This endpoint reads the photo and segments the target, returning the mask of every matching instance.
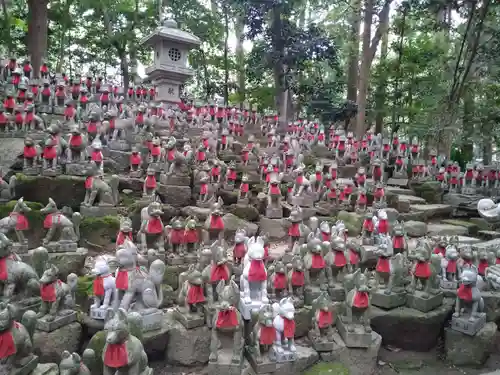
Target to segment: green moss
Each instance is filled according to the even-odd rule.
[[[16,176],[16,178],[18,182],[22,182],[27,183],[34,182],[37,180],[37,176],[28,176],[21,173],[17,173]]]
[[[103,217],[87,217],[82,220],[81,227],[82,232],[90,232],[98,230],[102,230],[104,228],[111,230],[113,233],[119,230],[120,224],[118,217],[112,216],[105,216]]]
[[[107,332],[105,331],[98,331],[93,335],[88,344],[87,348],[94,350],[95,354],[95,364],[94,368],[99,369],[103,368],[102,358],[104,347],[106,342],[106,338]]]
[[[26,205],[32,210],[25,214],[31,226],[39,226],[43,223],[44,215],[39,211],[44,207],[41,203],[25,201]],[[0,205],[0,216],[5,217],[9,215],[12,211],[17,202],[18,201],[14,200],[10,201],[3,205]]]
[[[120,205],[128,208],[128,210],[134,206],[135,206],[137,198],[130,195],[120,195]]]
[[[449,219],[445,219],[447,220],[441,220],[442,223],[447,224],[458,226],[465,227],[468,229],[468,234],[473,235],[477,234],[478,230],[478,225],[472,222],[467,221],[463,220]]]
[[[350,371],[343,364],[336,362],[328,363],[330,362],[323,362],[315,365],[308,370],[304,372],[304,375],[350,375]]]
[[[77,285],[76,292],[77,297],[81,297],[85,298],[89,296],[92,296],[93,292],[93,280],[90,276],[86,275],[87,276],[82,276],[78,277],[77,281]]]

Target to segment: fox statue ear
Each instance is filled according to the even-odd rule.
[[[69,358],[71,355],[69,351],[65,350],[64,350],[61,356],[64,359]]]
[[[106,322],[114,318],[115,314],[115,312],[113,308],[108,308],[106,312],[105,321]]]

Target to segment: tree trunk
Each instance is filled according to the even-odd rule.
[[[48,0],[28,0],[28,42],[27,40],[28,51],[34,74],[38,79],[43,57],[46,53],[47,49],[48,14],[47,4],[48,6]]]
[[[236,18],[235,27],[236,40],[237,42],[235,50],[236,56],[237,71],[238,89],[238,99],[241,104],[245,101],[246,93],[246,80],[245,59],[245,55],[243,47],[244,37],[245,16],[239,14]]]
[[[347,83],[347,99],[356,102],[357,98],[358,69],[359,61],[359,37],[361,18],[361,0],[351,0],[350,29],[350,33],[348,49]]]
[[[386,115],[385,101],[386,93],[387,77],[385,64],[386,64],[388,49],[388,30],[385,30],[382,37],[380,57],[379,66],[379,80],[376,93],[376,109],[375,130],[376,134],[382,133],[384,125],[384,119]]]
[[[225,33],[224,31],[225,36],[224,43],[224,104],[227,106],[229,102],[229,70],[228,51],[229,23],[227,2],[224,2],[224,27]]]
[[[463,138],[462,150],[461,154],[466,157],[466,161],[473,157],[473,150],[474,120],[474,109],[475,105],[473,93],[472,89],[472,85],[468,85],[464,95],[463,102],[463,116],[462,120]]]
[[[279,132],[286,132],[287,115],[284,106],[283,108],[284,96],[286,90],[284,76],[284,71],[283,60],[285,52],[284,51],[284,43],[282,33],[282,24],[281,20],[282,6],[279,2],[274,7],[272,11],[272,37],[274,64],[273,71],[275,87],[275,105],[278,110],[278,114],[280,119]]]

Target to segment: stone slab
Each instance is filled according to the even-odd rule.
[[[159,310],[156,311],[146,315],[142,315],[143,321],[143,325],[142,330],[143,332],[147,332],[156,330],[161,329],[163,320],[163,311]]]
[[[425,313],[434,310],[442,304],[444,298],[443,293],[439,293],[435,295],[430,295],[429,298],[422,298],[422,291],[414,291],[416,292],[407,294],[407,306],[409,307]]]
[[[459,243],[462,244],[467,245],[471,245],[482,242],[481,239],[473,237],[465,236],[458,236]]]
[[[43,318],[37,320],[36,328],[41,331],[47,332],[51,332],[55,330],[73,322],[77,320],[77,315],[75,311],[68,312],[68,314],[63,316],[56,316],[54,320],[50,322],[47,321]]]
[[[385,190],[393,194],[398,195],[412,196],[416,196],[415,192],[409,189],[399,187],[395,186],[386,186]]]
[[[47,244],[48,245],[43,246],[48,250],[49,253],[70,252],[75,252],[78,250],[78,246],[77,242],[69,241],[52,241]]]
[[[451,236],[460,235],[464,236],[468,234],[468,230],[466,227],[454,225],[446,224],[439,224],[430,223],[428,226],[428,235],[433,236],[437,235],[446,236]]]
[[[97,217],[112,216],[116,216],[118,213],[118,208],[113,206],[87,206],[81,205],[80,208],[80,212],[83,216],[84,217]]]
[[[472,249],[479,252],[480,251],[491,251],[500,248],[500,238],[498,239],[494,239],[489,241],[481,242],[472,245]]]
[[[452,317],[450,325],[450,328],[454,330],[462,333],[469,336],[474,336],[483,328],[486,323],[486,313],[480,313],[482,314],[473,321],[469,321],[469,315],[463,315],[459,317]]]
[[[478,236],[485,240],[499,239],[500,237],[500,232],[488,230],[482,230],[478,231]]]
[[[340,316],[337,321],[337,327],[340,335],[342,339],[347,347],[356,348],[367,348],[371,346],[372,340],[372,332],[366,332],[365,327],[359,324],[355,324],[345,323],[342,316]],[[348,326],[352,327],[354,331],[348,331]]]
[[[408,179],[398,178],[391,178],[387,180],[387,185],[391,185],[401,187],[406,187],[408,184]]]
[[[425,217],[425,220],[429,220],[429,219],[438,217],[442,218],[445,217],[449,217],[452,211],[452,206],[444,204],[417,204],[413,205],[410,205],[410,211],[414,211],[422,213]]]
[[[269,354],[271,360],[272,360],[279,363],[292,362],[297,358],[297,352],[295,351],[291,351],[282,347],[281,350],[277,350],[275,346],[273,346]]]
[[[233,357],[232,349],[223,348],[218,351],[218,360],[215,362],[209,362],[207,368],[208,375],[241,375],[244,366],[244,362],[249,363],[244,359],[242,358],[240,363],[236,364],[232,362],[232,355]]]
[[[396,308],[405,305],[407,300],[407,296],[406,292],[400,293],[395,293],[393,292],[389,294],[385,294],[385,289],[380,289],[371,294],[371,304],[380,308],[388,310]]]
[[[271,373],[275,372],[278,368],[283,365],[279,363],[270,359],[270,352],[265,352],[261,353],[260,361],[257,360],[257,357],[253,351],[251,347],[245,347],[245,355],[252,368],[256,374],[264,374]]]
[[[12,367],[11,363],[7,363],[5,364],[1,363],[0,366],[0,374],[17,375],[32,375],[36,369],[39,363],[39,359],[37,356],[33,355],[33,357],[22,367],[18,369]]]
[[[177,320],[187,329],[191,329],[205,325],[205,317],[203,312],[195,313],[188,312],[185,307],[178,307],[174,308],[174,315]]]

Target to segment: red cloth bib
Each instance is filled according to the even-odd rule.
[[[188,290],[187,299],[187,303],[189,304],[202,303],[206,301],[204,294],[203,287],[200,285],[190,285]]]
[[[311,268],[316,269],[323,269],[325,266],[325,261],[322,255],[320,254],[312,254],[312,263]]]
[[[232,169],[229,169],[228,172],[228,180],[233,181],[235,181],[237,176],[236,173],[236,171]]]
[[[43,153],[44,158],[49,160],[56,159],[57,157],[57,152],[55,147],[45,147]]]
[[[198,232],[196,229],[187,229],[189,230],[185,230],[184,235],[185,238],[184,239],[185,243],[191,244],[194,243],[199,243]]]
[[[293,271],[292,274],[291,282],[292,286],[299,287],[303,286],[305,282],[305,280],[304,273],[299,271]]]
[[[135,166],[136,165],[140,165],[142,161],[141,156],[137,153],[132,153],[130,159],[130,163]]]
[[[385,234],[389,233],[388,232],[388,223],[387,219],[380,219],[378,225],[378,233]]]
[[[437,245],[433,251],[434,254],[436,254],[440,255],[445,256],[445,248],[438,246]]]
[[[333,312],[329,311],[320,310],[317,315],[317,319],[319,328],[324,328],[329,326],[332,325],[333,321]]]
[[[294,237],[300,237],[300,223],[291,223],[293,224],[289,227],[288,234],[289,236]]]
[[[349,260],[350,264],[356,265],[359,263],[360,259],[360,258],[359,254],[355,251],[351,249],[349,251]]]
[[[284,323],[284,327],[283,334],[285,338],[289,339],[294,337],[295,329],[295,322],[293,319],[289,319],[283,318]]]
[[[93,283],[93,292],[94,296],[104,296],[105,292],[104,287],[104,279],[110,276],[108,275],[106,276],[97,276]]]
[[[222,217],[217,215],[211,215],[210,224],[210,229],[224,230],[224,223]]]
[[[240,186],[240,191],[243,193],[247,193],[249,190],[249,184],[247,183],[242,183]]]
[[[322,232],[321,231],[322,240],[325,241],[329,241],[330,239],[330,233]]]
[[[369,232],[373,232],[374,230],[374,225],[372,220],[370,219],[365,219],[363,223],[363,229]]]
[[[223,311],[219,311],[216,323],[216,327],[219,328],[229,328],[238,326],[238,321],[236,309],[232,308],[231,309]]]
[[[148,234],[158,234],[162,232],[163,230],[163,224],[161,218],[157,217],[152,217],[148,220],[147,229]]]
[[[103,161],[103,156],[101,151],[93,151],[91,155],[91,159],[92,161],[101,162]]]
[[[17,350],[12,333],[12,329],[16,329],[19,327],[19,323],[15,322],[14,323],[12,328],[2,332],[0,332],[0,360],[16,354]]]
[[[40,294],[42,301],[47,302],[52,302],[56,301],[56,292],[55,285],[53,285],[57,282],[60,283],[59,279],[56,281],[49,284],[41,284],[40,287]]]
[[[248,274],[248,281],[253,282],[265,281],[267,279],[267,275],[264,263],[262,260],[252,260],[250,266]]]
[[[82,143],[82,136],[80,135],[72,135],[70,141],[70,146],[80,146]]]
[[[357,291],[356,292],[353,299],[352,306],[358,308],[367,308],[369,304],[369,296],[367,292],[363,292]]]
[[[35,158],[37,155],[37,151],[35,147],[31,146],[26,146],[24,147],[23,156],[26,158]]]
[[[430,266],[428,262],[417,262],[415,268],[415,276],[421,278],[429,278],[431,275],[431,270]]]
[[[127,290],[129,285],[128,275],[128,271],[123,269],[119,269],[115,282],[116,288],[120,290]]]
[[[286,275],[283,273],[276,273],[274,276],[274,288],[277,289],[285,289],[287,285]]]
[[[274,327],[273,326],[267,327],[269,326],[260,326],[260,330],[259,341],[260,345],[272,345],[276,339],[276,331]]]
[[[88,176],[85,181],[85,189],[91,189],[93,184],[93,178],[92,176]]]
[[[128,355],[126,343],[120,343],[118,344],[107,344],[105,353],[104,358],[104,364],[109,367],[114,368],[120,368],[128,365]]]
[[[176,149],[169,149],[167,152],[167,159],[168,161],[172,161],[175,159]],[[152,151],[152,155],[156,156],[160,155],[161,151],[159,147],[158,146],[158,151],[156,151],[156,146]]]
[[[381,257],[379,257],[377,262],[376,269],[377,272],[386,273],[390,273],[390,262],[389,258]]]
[[[7,261],[7,257],[2,257],[4,258],[0,258],[0,280],[4,281],[7,280],[8,276],[8,271],[7,264],[6,259]]]
[[[208,192],[208,185],[206,184],[201,184],[200,189],[200,195],[206,195]]]
[[[340,251],[333,251],[335,252],[334,257],[334,265],[338,267],[344,267],[347,263],[346,258],[344,252]]]
[[[225,264],[221,265],[212,265],[211,272],[211,281],[213,282],[217,282],[221,280],[225,281],[229,280],[229,273]]]
[[[184,243],[184,229],[172,229],[169,234],[170,240],[171,243],[177,245]]]
[[[487,260],[480,260],[480,261],[478,265],[478,271],[479,275],[484,276],[485,274],[486,268],[489,267],[489,264]]]
[[[403,249],[404,247],[404,237],[402,236],[394,236],[393,239],[393,248],[396,249]]]
[[[116,245],[122,245],[125,241],[126,237],[127,238],[131,241],[132,241],[132,232],[125,233],[121,231],[117,234]]]
[[[18,230],[22,231],[30,229],[29,228],[29,223],[26,217],[26,216],[21,213],[17,212],[11,212],[9,216],[13,218],[16,222],[16,226],[15,229]]]
[[[456,273],[457,271],[457,260],[449,260],[446,268],[446,272],[451,273]]]
[[[270,191],[271,195],[281,195],[281,192],[279,186],[274,184],[271,184]]]
[[[244,257],[246,253],[246,247],[245,243],[236,243],[233,249],[233,254],[234,258],[239,258],[239,259]]]
[[[457,295],[459,298],[465,301],[472,301],[472,287],[469,285],[467,285],[461,284],[458,290]]]

